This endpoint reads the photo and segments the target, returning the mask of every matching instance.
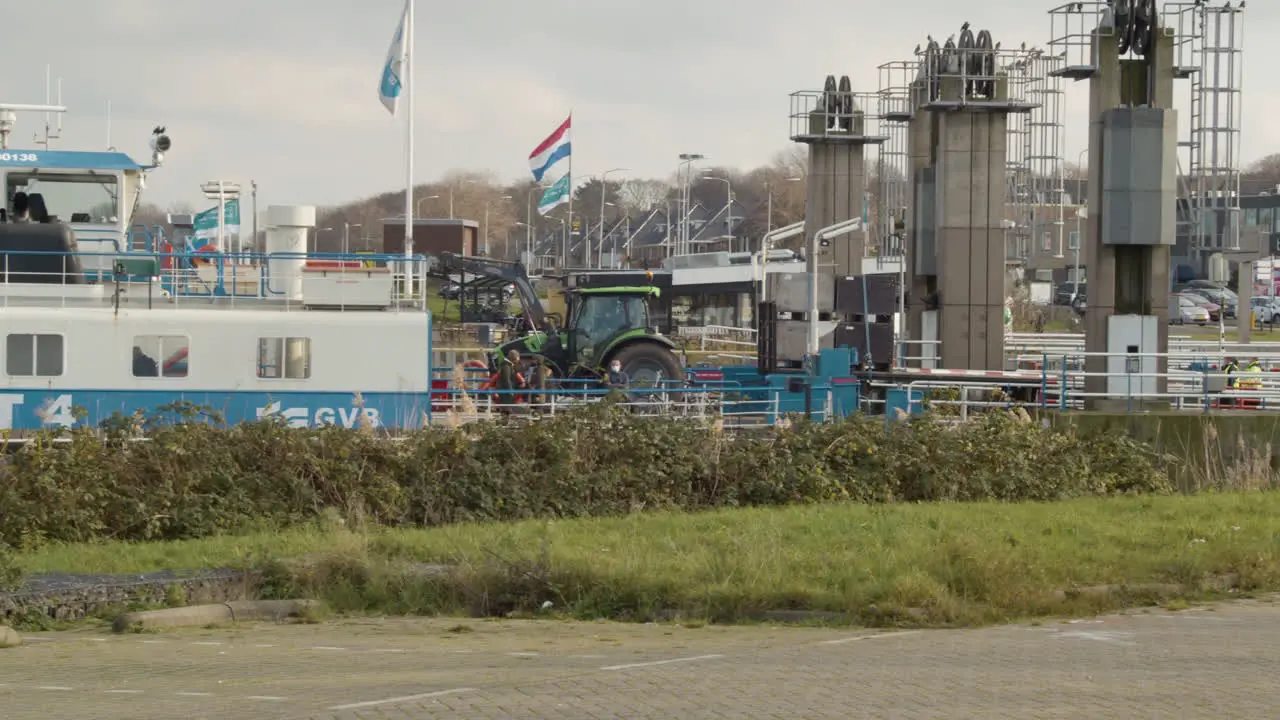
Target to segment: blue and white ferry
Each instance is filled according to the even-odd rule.
[[[278,414],[294,426],[337,425],[409,429],[429,422],[432,319],[423,302],[401,293],[407,262],[403,257],[308,255],[305,242],[317,219],[314,206],[270,206],[263,253],[195,253],[186,239],[166,238],[162,228],[132,224],[131,218],[150,172],[160,166],[171,141],[159,128],[152,134],[152,162],[143,165],[123,153],[7,148],[15,108],[45,110],[38,106],[0,106],[0,184],[5,190],[0,226],[0,315],[4,341],[0,364],[0,433],[97,424],[115,414],[151,413],[182,402],[208,407],[232,423]],[[422,258],[413,260],[412,276],[422,277]]]

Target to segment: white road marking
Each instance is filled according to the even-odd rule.
[[[190,697],[212,697],[214,693],[204,692],[178,692],[174,694],[179,696]]]
[[[534,652],[512,652],[507,654],[510,656],[517,657],[538,657],[540,653]]]
[[[144,644],[164,644],[168,641],[160,640],[142,640],[141,643]]]
[[[107,694],[140,694],[144,691],[141,690],[125,689],[115,689],[106,691]]]
[[[285,701],[289,698],[278,696],[249,696],[244,699],[250,700],[261,701]]]
[[[609,671],[656,666],[678,663],[692,662],[696,661],[721,658],[725,656],[719,654],[710,654],[690,657],[676,658],[654,661],[607,666],[601,667],[600,670]]]
[[[105,638],[91,638],[90,640],[94,642],[105,642],[108,640]]]
[[[312,646],[311,649],[313,650],[330,651],[344,651],[347,649],[342,647],[326,646]]]
[[[1135,645],[1137,644],[1124,638],[1132,637],[1132,633],[1101,631],[1096,632],[1088,631],[1064,631],[1053,636],[1058,639],[1067,638],[1082,639],[1121,645]]]
[[[911,631],[891,632],[880,633],[855,636],[824,641],[821,641],[817,644],[824,645],[837,645],[860,641],[885,638],[898,637],[917,634],[922,631],[912,630]]]
[[[210,641],[202,641],[198,642],[194,642],[191,644],[198,646],[220,646],[224,644],[222,642]]]
[[[277,647],[273,644],[256,644],[252,647],[259,648],[272,648]]]
[[[375,649],[370,652],[376,653],[403,653],[408,652],[404,649],[392,648],[390,649]]]
[[[37,690],[58,691],[70,691],[74,688],[63,686],[37,686]]]
[[[407,696],[402,696],[377,700],[359,702],[340,705],[330,707],[329,710],[338,711],[372,707],[389,704],[401,703],[474,691],[474,688],[455,688],[451,689]]]

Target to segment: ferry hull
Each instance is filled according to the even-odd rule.
[[[278,417],[291,426],[302,428],[335,425],[340,427],[407,430],[418,429],[429,423],[431,399],[427,393],[409,392],[332,393],[324,392],[186,391],[154,390],[61,390],[6,388],[0,391],[0,431],[33,431],[77,427],[95,427],[117,414],[129,416],[139,413],[158,416],[161,420],[184,420],[175,407],[183,405],[206,411],[230,424],[257,421],[269,416]]]

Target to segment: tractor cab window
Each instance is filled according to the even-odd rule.
[[[636,328],[644,328],[648,326],[648,310],[644,295],[605,295],[583,294],[579,302],[575,325],[577,332],[576,340],[579,353],[590,351],[620,333]]]

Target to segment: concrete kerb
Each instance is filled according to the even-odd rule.
[[[21,646],[23,641],[20,635],[14,630],[6,626],[0,626],[0,649],[16,647]]]
[[[126,613],[117,617],[113,624],[113,629],[116,633],[136,630],[214,625],[247,621],[277,621],[300,616],[307,612],[319,609],[321,605],[317,600],[293,600],[241,601]]]

